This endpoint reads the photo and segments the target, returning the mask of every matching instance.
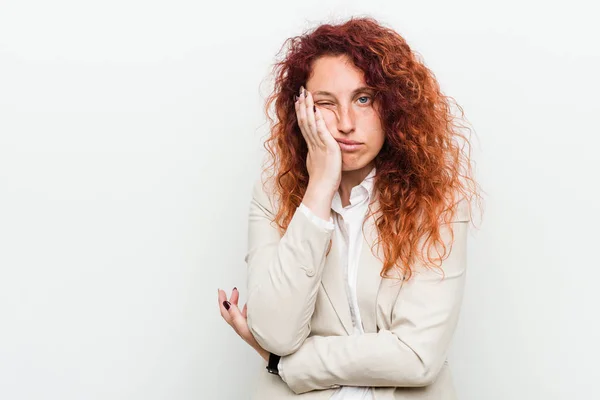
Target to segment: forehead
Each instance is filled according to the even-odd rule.
[[[311,73],[306,83],[307,90],[312,92],[321,90],[339,94],[351,93],[354,89],[366,85],[363,71],[356,67],[347,56],[322,56],[313,62]]]

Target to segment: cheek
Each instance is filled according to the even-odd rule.
[[[383,146],[384,141],[382,138],[376,137],[378,138],[370,138],[370,139],[367,143],[367,149],[366,151],[369,156],[373,158],[378,155],[381,150]]]
[[[379,130],[377,135],[376,136],[373,140],[373,146],[372,146],[378,153],[381,148],[382,148],[385,141],[385,135],[383,131],[384,130]]]
[[[385,134],[378,118],[374,118],[364,125],[364,132],[370,132],[366,140],[370,152],[378,153],[382,147],[384,143],[385,139]]]

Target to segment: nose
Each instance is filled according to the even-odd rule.
[[[355,128],[355,119],[354,112],[351,106],[342,106],[339,107],[337,128],[339,132],[347,134],[353,132]]]

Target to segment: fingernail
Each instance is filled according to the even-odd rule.
[[[298,98],[298,96],[296,95],[294,95],[294,102],[296,102]]]
[[[316,105],[313,105],[313,109],[315,113],[316,111]]]
[[[228,301],[224,301],[223,304],[227,311],[228,310],[230,309],[230,304],[232,304]]]
[[[234,287],[233,290],[237,290],[237,287]]]

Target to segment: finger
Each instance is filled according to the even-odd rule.
[[[226,322],[230,325],[232,325],[232,318],[228,311],[224,305],[224,302],[227,301],[226,294],[223,290],[219,289],[218,290],[219,307],[221,315]]]
[[[318,136],[315,117],[315,106],[313,101],[312,94],[308,91],[306,91],[307,96],[305,100],[307,120],[306,124],[309,130],[314,137],[318,139],[323,140]]]
[[[314,145],[310,137],[309,137],[305,134],[304,130],[301,126],[299,116],[299,111],[301,106],[300,103],[300,99],[299,96],[295,102],[295,110],[299,128],[302,135],[307,145],[308,149],[312,149]]]
[[[317,134],[324,143],[327,143],[328,140],[335,140],[329,131],[327,127],[320,109],[318,108],[317,107],[315,114],[315,122],[317,129]]]
[[[235,286],[234,289],[233,288],[232,293],[229,301],[237,306],[238,304],[239,296],[239,292]]]
[[[296,109],[298,124],[304,137],[307,142],[309,149],[314,147],[318,145],[318,143],[316,139],[309,129],[307,125],[307,115],[306,108],[305,99],[303,94],[301,94],[298,100],[298,105]]]
[[[242,314],[237,305],[231,304],[229,311],[230,317],[231,315],[232,326],[237,333],[241,336],[247,329],[247,323],[246,319]]]

